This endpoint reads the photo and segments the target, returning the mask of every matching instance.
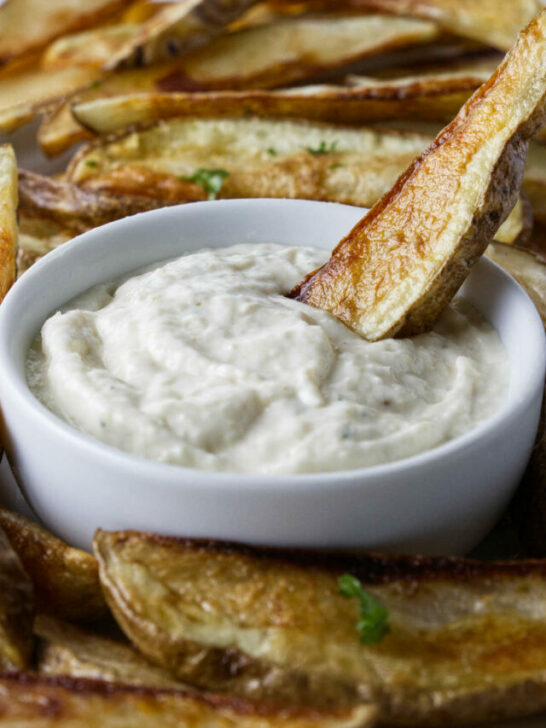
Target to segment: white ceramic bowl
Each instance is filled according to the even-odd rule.
[[[331,248],[362,216],[362,209],[326,203],[277,200],[239,200],[192,204],[145,213],[92,230],[38,262],[12,289],[0,308],[0,396],[7,453],[17,479],[32,507],[48,527],[72,544],[88,548],[95,528],[132,528],[165,533],[280,545],[390,549],[436,554],[465,552],[473,546],[495,522],[514,490],[528,460],[538,420],[545,363],[544,332],[539,318],[527,295],[509,276],[488,260],[480,261],[464,286],[464,294],[497,329],[508,352],[511,368],[509,392],[499,412],[472,432],[424,454],[386,465],[336,473],[283,476],[261,476],[214,473],[155,463],[114,449],[79,432],[48,411],[28,389],[23,372],[27,349],[46,317],[76,294],[93,285],[114,278],[148,264],[206,246],[218,247],[243,242],[270,242]]]

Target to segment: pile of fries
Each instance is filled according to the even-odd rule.
[[[370,208],[386,195],[407,167],[418,181],[428,173],[418,159],[437,133],[488,78],[543,3],[535,0],[182,0],[173,3],[148,0],[7,0],[0,8],[0,132],[6,135],[39,118],[36,142],[47,156],[72,155],[63,173],[49,177],[19,168],[9,143],[0,148],[0,299],[37,259],[82,232],[115,219],[162,206],[215,198],[282,197],[334,201]],[[24,518],[0,509],[0,721],[6,725],[69,728],[170,726],[276,728],[461,725],[546,711],[546,564],[540,560],[484,564],[468,560],[278,551],[128,532],[95,534],[95,556],[74,549]],[[546,323],[546,135],[539,131],[530,145],[520,196],[492,242],[481,233],[486,253],[522,283]],[[542,431],[527,478],[522,512],[537,555],[546,554],[546,448]],[[339,592],[339,578],[349,573],[389,610],[389,632],[379,644],[363,648],[358,636],[359,605]],[[495,194],[508,200],[495,163]],[[476,204],[470,217],[492,215]]]

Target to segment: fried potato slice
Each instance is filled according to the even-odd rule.
[[[17,165],[13,148],[9,145],[0,145],[0,302],[16,279],[17,227],[16,213],[18,201],[17,174]]]
[[[87,0],[83,3],[79,0],[10,0],[0,7],[0,64],[13,58],[26,55],[31,51],[35,51],[61,35],[91,26],[106,18],[122,8],[130,4],[131,0]]]
[[[451,120],[472,92],[495,70],[492,65],[424,76],[382,80],[362,77],[353,80],[350,86],[320,85],[278,90],[226,91],[182,93],[138,93],[76,102],[72,106],[72,114],[82,126],[97,134],[104,135],[135,125],[149,125],[158,121],[179,117],[220,117],[255,116],[269,118],[294,118],[350,124],[408,118],[442,121]]]
[[[350,704],[365,697],[380,705],[380,723],[410,726],[453,725],[530,714],[546,708],[546,565],[542,562],[485,563],[466,560],[278,550],[163,537],[133,532],[96,532],[95,547],[106,597],[122,629],[147,657],[198,686],[289,704],[305,702],[315,705]],[[362,646],[356,626],[359,616],[358,603],[339,594],[338,578],[346,572],[356,576],[388,609],[391,632],[376,646]]]
[[[397,335],[408,336],[429,330],[456,292],[514,205],[522,180],[528,141],[546,120],[546,11],[542,11],[531,23],[491,79],[479,89],[429,147],[406,171],[392,188],[336,247],[329,261],[295,288],[292,295],[301,301],[330,312],[366,339],[373,341]]]
[[[543,6],[541,0],[318,0],[299,3],[300,9],[324,9],[329,8],[338,11],[343,8],[351,8],[370,11],[388,12],[415,17],[431,19],[447,32],[473,39],[506,51],[512,46],[520,30],[530,22]],[[280,7],[297,4],[292,0],[274,0],[269,4]]]
[[[18,279],[39,259],[52,250],[70,240],[75,236],[75,232],[51,219],[34,215],[21,210],[18,215],[19,238],[16,263]]]
[[[11,676],[0,676],[0,712],[4,728],[101,728],[181,728],[187,726],[194,728],[367,728],[373,724],[374,707],[362,706],[351,709],[323,712],[306,709],[282,709],[219,696],[198,695],[193,692],[153,689],[82,679],[25,675]]]
[[[529,151],[526,162],[524,179],[522,187],[526,195],[530,200],[535,218],[543,224],[546,224],[546,147],[540,144],[532,143],[529,147]]]
[[[9,74],[0,75],[0,133],[7,134],[33,119],[40,112],[45,110],[51,105],[82,86],[86,86],[96,80],[100,72],[92,66],[76,66],[52,70],[34,66],[28,67],[23,67]]]
[[[110,68],[139,66],[170,59],[187,52],[207,43],[224,32],[227,26],[238,18],[247,10],[258,2],[258,0],[188,0],[166,6],[146,22],[138,34],[123,45],[106,66]]]
[[[531,251],[494,241],[486,250],[486,255],[506,270],[512,277],[516,279],[525,290],[533,301],[546,327],[546,264],[542,263]]]
[[[34,614],[34,599],[32,583],[24,569],[19,558],[12,547],[4,531],[0,527],[0,671],[19,670],[28,668],[33,646],[32,626]]]
[[[139,685],[158,688],[184,688],[183,684],[176,680],[170,673],[150,663],[133,647],[128,643],[94,633],[50,616],[38,615],[34,625],[34,632],[40,639],[37,663],[37,670],[40,674],[49,675],[96,679],[128,685]]]
[[[77,233],[83,232],[97,226],[131,215],[159,207],[162,204],[143,196],[122,196],[84,189],[69,182],[54,179],[24,170],[19,170],[19,209],[29,215],[49,219]]]
[[[68,180],[89,189],[98,189],[121,194],[140,194],[164,200],[189,199],[206,199],[206,191],[196,184],[180,178],[191,176],[199,168],[221,168],[229,172],[218,197],[295,197],[338,201],[367,206],[389,188],[400,172],[426,145],[430,137],[417,134],[357,129],[293,121],[272,121],[264,119],[189,119],[171,120],[148,129],[97,142],[82,149],[75,155],[67,171]]]
[[[37,610],[65,619],[80,621],[89,621],[101,617],[108,612],[99,583],[97,562],[91,554],[72,548],[35,523],[13,512],[0,508],[0,526],[5,532],[13,548],[34,585]]]
[[[100,67],[109,62],[113,55],[130,40],[136,36],[141,27],[139,24],[119,23],[61,37],[46,49],[41,60],[42,67],[48,69],[70,68],[74,66],[88,65]]]

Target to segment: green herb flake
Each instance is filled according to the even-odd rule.
[[[95,89],[99,88],[102,84],[103,83],[99,80],[97,80],[90,83],[88,88],[91,89]]]
[[[270,147],[266,149],[267,153],[271,155],[271,156],[275,156],[277,153],[276,149],[274,147]]]
[[[303,148],[309,153],[316,156],[321,155],[332,153],[336,150],[337,146],[337,140],[328,145],[325,141],[321,141],[317,148],[307,147]]]
[[[341,168],[343,168],[345,165],[341,163],[334,163],[329,166],[329,169],[333,170]]]
[[[377,645],[390,631],[390,626],[388,620],[388,610],[378,599],[366,591],[359,580],[350,574],[344,574],[338,578],[339,591],[345,597],[358,599],[360,609],[360,617],[356,625],[357,631],[359,632],[361,645]]]
[[[192,182],[200,186],[208,195],[208,200],[215,200],[223,185],[225,179],[230,175],[228,171],[221,169],[209,169],[199,168],[190,176],[179,176],[179,179]]]
[[[85,165],[91,168],[95,168],[98,167],[98,162],[94,160],[86,160]]]

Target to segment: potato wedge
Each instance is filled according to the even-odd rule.
[[[102,583],[109,603],[122,629],[146,656],[196,685],[284,703],[349,704],[365,697],[379,704],[381,723],[410,726],[455,725],[529,714],[546,708],[546,565],[542,562],[484,563],[466,560],[278,550],[162,537],[133,532],[96,532],[95,543]],[[357,602],[339,594],[338,577],[350,572],[388,608],[391,631],[377,646],[362,646],[356,626],[360,611]]]
[[[170,59],[203,45],[224,32],[227,26],[238,18],[251,7],[257,4],[258,0],[189,0],[166,6],[145,23],[139,33],[125,43],[107,64],[107,68],[130,67],[145,65]]]
[[[42,67],[48,69],[70,68],[74,66],[89,65],[99,67],[104,66],[121,47],[136,36],[141,27],[139,24],[119,23],[64,36],[51,44],[45,51],[41,60]]]
[[[18,200],[17,177],[17,165],[13,148],[9,145],[0,145],[0,302],[16,279],[17,231],[16,213]]]
[[[369,11],[388,12],[415,17],[430,19],[437,23],[447,32],[476,40],[505,51],[509,49],[515,41],[519,31],[530,22],[543,6],[540,0],[318,0],[299,3],[300,9],[331,9],[337,11],[344,8],[351,8]],[[271,5],[280,7],[297,4],[297,0],[272,0]]]
[[[529,147],[529,151],[526,162],[524,179],[522,187],[531,204],[535,218],[542,224],[546,224],[546,147],[540,144],[532,143]]]
[[[18,228],[19,234],[17,256],[16,262],[18,279],[41,257],[60,245],[66,243],[75,236],[75,232],[49,218],[32,215],[22,210],[18,213]]]
[[[29,67],[24,67],[11,73],[0,76],[0,133],[7,134],[33,119],[36,115],[77,89],[88,85],[97,79],[100,73],[97,69],[91,66],[78,66],[62,68],[55,70],[44,69],[39,66],[34,65]]]
[[[47,615],[37,615],[34,626],[34,633],[40,639],[37,663],[37,671],[43,675],[96,679],[128,685],[138,685],[157,688],[184,688],[183,684],[178,681],[168,672],[150,663],[133,647],[128,643],[100,635]]]
[[[101,617],[108,612],[99,583],[97,562],[93,556],[85,552],[72,548],[35,523],[13,512],[0,508],[0,526],[5,532],[11,545],[34,584],[37,610],[65,619],[80,621],[90,621]]]
[[[475,89],[488,77],[494,68],[493,64],[472,70],[447,72],[433,76],[411,77],[381,80],[361,77],[349,86],[319,85],[282,90],[222,91],[203,93],[140,93],[75,102],[72,106],[72,114],[82,126],[97,134],[103,135],[122,130],[133,125],[149,125],[158,121],[179,117],[235,117],[248,115],[270,118],[294,118],[350,124],[359,124],[364,122],[411,118],[441,121],[449,121]]]
[[[19,56],[25,56],[30,52],[41,48],[54,39],[66,33],[89,27],[106,18],[129,4],[132,0],[87,0],[83,3],[79,0],[10,0],[0,7],[0,64]]]
[[[133,196],[129,197],[119,196],[87,190],[65,181],[57,180],[24,170],[19,170],[19,209],[28,215],[49,219],[77,233],[83,232],[94,227],[144,211],[157,208],[160,204],[146,197]]]
[[[546,265],[538,260],[536,256],[530,251],[515,247],[511,245],[506,245],[501,242],[494,242],[486,249],[486,255],[503,268],[522,285],[534,303],[546,327]]]
[[[82,149],[75,155],[67,171],[68,180],[89,189],[97,189],[119,194],[141,194],[167,201],[178,199],[206,199],[206,192],[196,184],[180,178],[190,176],[199,168],[221,168],[229,172],[218,197],[295,197],[338,201],[367,206],[387,190],[404,167],[421,152],[431,138],[424,135],[345,128],[326,124],[258,119],[189,119],[170,120],[148,129],[97,142]]]
[[[33,646],[32,626],[34,614],[34,598],[32,584],[29,577],[25,571],[18,556],[12,547],[4,531],[0,527],[0,670],[6,671],[13,670],[20,670],[28,668]]]
[[[542,11],[521,35],[515,46],[489,81],[480,88],[430,146],[406,171],[392,188],[336,247],[329,261],[295,288],[291,295],[308,304],[329,311],[366,339],[373,341],[397,335],[408,336],[429,330],[456,292],[514,205],[522,179],[528,141],[546,119],[546,11]]]
[[[115,684],[94,680],[19,675],[15,676],[0,676],[0,712],[4,728],[112,728],[180,728],[188,726],[192,728],[366,728],[373,724],[374,707],[364,706],[350,709],[327,712],[300,709],[284,710],[219,696],[201,696],[189,692],[153,689]]]

